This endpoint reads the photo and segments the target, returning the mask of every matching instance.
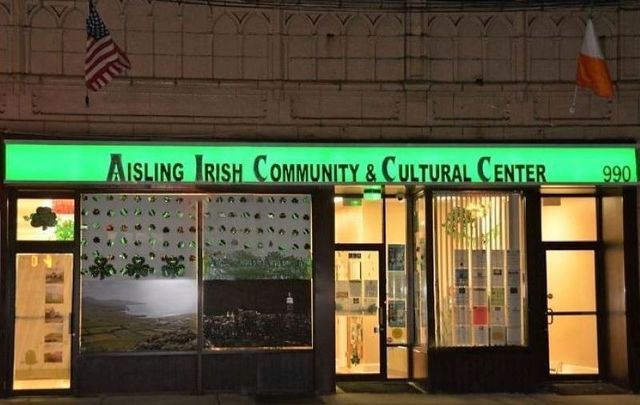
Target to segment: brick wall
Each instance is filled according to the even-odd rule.
[[[90,107],[85,107],[83,75],[86,2],[65,0],[0,0],[0,129],[10,132],[80,135],[141,136],[183,136],[244,139],[358,139],[414,140],[591,139],[638,138],[640,123],[640,10],[596,9],[594,20],[616,87],[613,101],[594,98],[579,90],[575,115],[568,112],[574,89],[576,62],[588,11],[578,9],[493,13],[424,13],[326,12],[243,8],[236,9],[172,3],[163,1],[96,0],[99,12],[115,39],[130,57],[133,68],[126,77],[118,78],[103,91],[91,95]]]

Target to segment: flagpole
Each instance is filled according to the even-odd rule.
[[[573,99],[569,109],[570,114],[575,114],[576,108],[575,110],[576,104],[576,100],[578,88],[577,84],[575,87],[574,85],[574,90]]]
[[[89,94],[88,93],[88,89],[85,84],[85,104],[86,108],[89,108],[90,104]],[[92,0],[89,0],[89,11],[93,5]]]

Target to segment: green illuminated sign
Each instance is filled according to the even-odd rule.
[[[510,184],[578,184],[637,183],[636,151],[634,146],[598,145],[485,145],[305,144],[162,144],[154,143],[136,144],[6,141],[5,174],[7,183],[180,183],[223,184],[227,183],[346,184],[350,183],[367,184],[398,183],[457,184],[487,183]]]

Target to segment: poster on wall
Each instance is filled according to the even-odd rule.
[[[520,273],[519,269],[510,269],[508,270],[507,279],[507,285],[510,287],[519,287],[520,283]]]
[[[497,307],[491,307],[491,312],[490,316],[492,325],[496,325],[503,326],[505,323],[505,318],[504,307],[500,307],[496,306]]]
[[[470,322],[469,315],[469,307],[465,306],[457,306],[456,305],[454,313],[456,322],[454,323],[464,325],[469,323]]]
[[[473,298],[473,305],[478,306],[482,306],[487,305],[487,292],[485,288],[473,288],[473,294],[472,292]]]
[[[504,282],[503,270],[504,269],[500,268],[493,267],[491,273],[491,285],[494,286],[499,286],[497,287],[503,286]]]
[[[455,268],[464,269],[468,269],[468,259],[467,250],[457,249],[455,250],[454,251],[454,262]]]
[[[335,283],[335,308],[336,312],[343,312],[349,310],[349,281],[341,280],[337,280]]]
[[[468,305],[469,299],[469,294],[467,293],[467,289],[463,287],[460,287],[455,289],[456,290],[455,297],[455,304],[458,305]]]
[[[474,341],[475,345],[480,346],[484,346],[488,345],[489,338],[488,327],[484,325],[475,325],[473,328],[474,337]]]
[[[378,281],[376,280],[366,280],[364,281],[365,293],[365,297],[370,297],[368,298],[374,297],[374,298],[378,296]]]
[[[406,309],[404,300],[391,300],[389,303],[389,326],[394,327],[405,327],[406,323]]]
[[[404,271],[405,267],[405,246],[400,244],[390,244],[388,247],[388,271]]]
[[[491,344],[494,345],[505,345],[506,341],[506,335],[505,328],[502,326],[492,326],[491,329]]]
[[[483,288],[487,286],[487,279],[486,268],[475,268],[474,267],[472,276],[473,278],[473,283],[472,283],[474,287],[479,287]]]
[[[456,267],[455,272],[455,285],[458,286],[464,286],[464,287],[468,286],[468,269],[464,267]]]
[[[509,270],[514,269],[520,269],[520,251],[518,250],[508,250],[507,253],[507,267]]]
[[[507,332],[507,344],[510,345],[518,345],[522,344],[522,336],[521,329],[518,325],[518,327],[508,327]]]
[[[505,299],[504,288],[500,287],[495,287],[491,289],[491,305],[496,306],[502,306],[504,305]]]
[[[472,266],[474,269],[485,268],[487,267],[487,255],[485,250],[483,249],[473,249],[471,253],[472,262]]]
[[[457,345],[463,346],[467,346],[471,344],[471,327],[464,325],[457,325],[455,328],[455,341]]]
[[[473,309],[473,324],[476,325],[487,325],[488,323],[488,307],[484,306],[479,306],[481,307],[474,306]]]

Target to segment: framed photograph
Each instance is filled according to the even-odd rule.
[[[44,355],[44,362],[47,363],[62,363],[63,359],[63,355],[62,351],[54,351],[52,352],[45,352]]]
[[[57,269],[55,268],[50,268],[52,269],[47,269],[45,275],[45,280],[46,284],[63,284],[64,282],[64,270]]]
[[[45,317],[45,323],[63,323],[64,319],[63,315],[54,308],[52,307],[47,307],[45,310],[44,319]]]
[[[378,281],[376,280],[366,280],[364,281],[365,291],[365,297],[378,297]]]
[[[390,244],[388,247],[388,271],[405,271],[405,245],[395,244]]]
[[[44,338],[44,343],[63,343],[63,325],[59,323],[55,323],[53,324],[46,324],[44,332],[45,333]]]
[[[45,299],[45,304],[60,304],[64,303],[64,292],[62,284],[46,284]]]

